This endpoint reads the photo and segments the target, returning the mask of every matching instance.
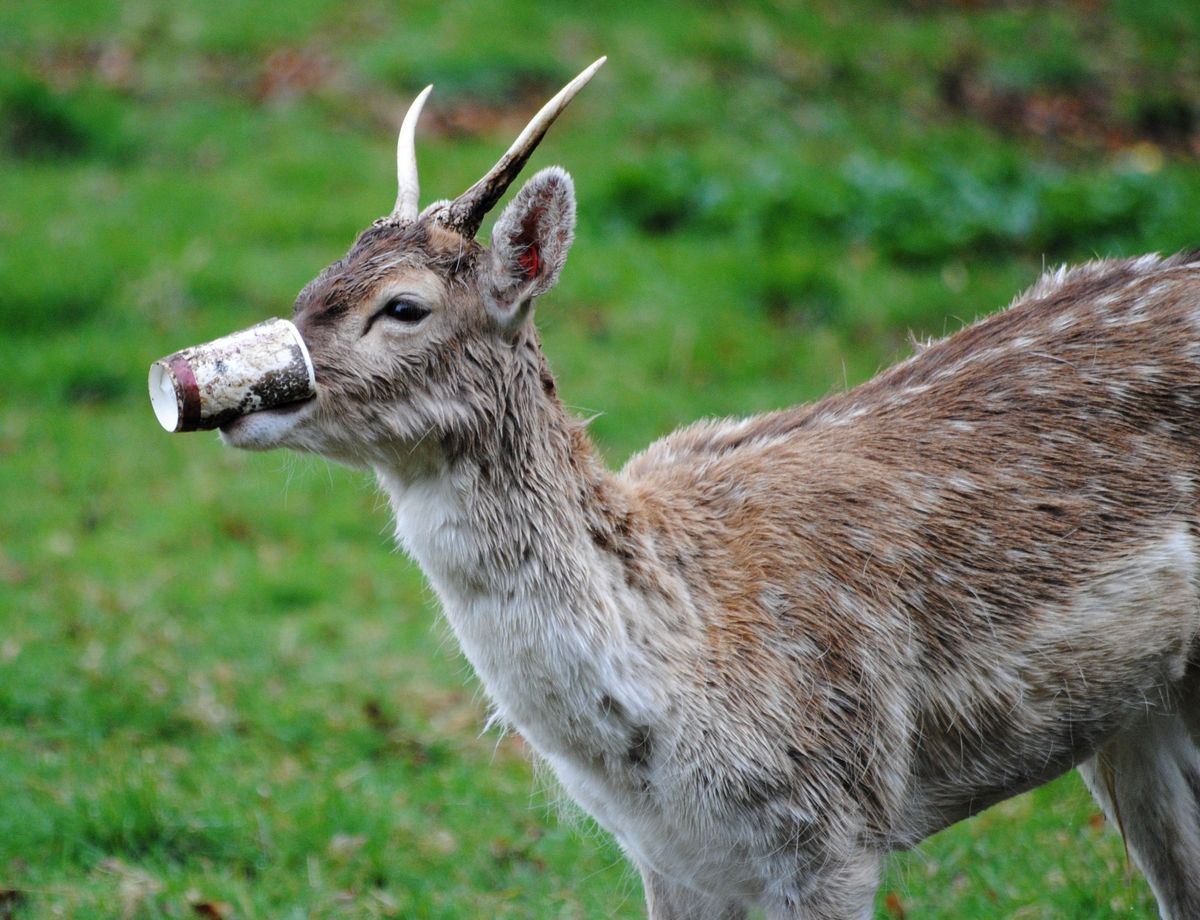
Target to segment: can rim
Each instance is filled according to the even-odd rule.
[[[179,401],[173,376],[163,362],[155,362],[149,369],[149,395],[156,418],[165,430],[172,432],[177,431],[181,415]]]

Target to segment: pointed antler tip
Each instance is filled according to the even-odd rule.
[[[404,221],[416,219],[419,208],[419,188],[415,148],[415,138],[416,124],[425,101],[433,88],[431,83],[419,93],[410,106],[403,120],[397,139],[397,170],[398,188],[396,202],[391,216]]]
[[[603,55],[582,71],[565,86],[535,115],[508,150],[488,173],[448,206],[440,220],[443,224],[469,237],[474,237],[484,216],[502,195],[524,165],[550,126],[575,96],[590,80],[608,58]]]

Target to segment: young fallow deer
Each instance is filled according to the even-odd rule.
[[[424,570],[501,720],[516,728],[641,869],[651,918],[740,918],[757,906],[771,918],[868,918],[884,855],[1077,766],[1152,885],[1166,919],[1200,918],[1200,257],[1098,261],[1046,275],[1007,309],[935,343],[865,384],[813,404],[741,420],[702,421],[657,441],[615,474],[603,467],[581,423],[565,411],[533,325],[533,302],[558,279],[574,234],[573,181],[558,167],[536,173],[501,213],[487,247],[474,239],[482,221],[599,60],[549,102],[495,167],[460,198],[419,210],[413,135],[423,91],[401,127],[397,205],[297,296],[294,315],[316,365],[317,395],[304,403],[243,416],[222,429],[225,443],[252,450],[286,447],[373,470],[394,511],[398,540]]]

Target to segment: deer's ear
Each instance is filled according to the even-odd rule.
[[[521,320],[528,311],[531,299],[548,290],[557,282],[573,238],[576,210],[573,183],[569,175],[559,167],[550,167],[535,174],[504,210],[494,226],[491,243],[491,295],[489,306],[498,320],[507,325]]]

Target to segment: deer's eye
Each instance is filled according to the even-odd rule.
[[[381,314],[407,324],[417,324],[431,314],[431,310],[402,297],[397,297],[390,300],[381,310]]]

